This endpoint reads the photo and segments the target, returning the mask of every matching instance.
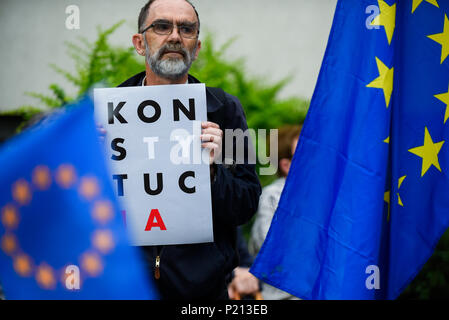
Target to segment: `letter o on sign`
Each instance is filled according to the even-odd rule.
[[[147,123],[151,123],[155,122],[160,118],[161,114],[161,109],[160,105],[156,102],[152,100],[144,100],[139,106],[137,112],[138,112],[138,116],[143,122]],[[147,117],[144,113],[145,108],[149,106],[152,106],[154,110],[154,115],[150,117]]]

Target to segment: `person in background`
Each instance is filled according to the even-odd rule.
[[[249,243],[249,250],[255,257],[261,248],[270,227],[272,219],[276,210],[282,193],[299,137],[302,126],[286,126],[279,129],[278,142],[278,179],[271,184],[263,188],[259,202],[259,206],[254,223],[252,227]],[[262,295],[265,300],[276,300],[299,299],[289,294],[265,283],[262,283]]]
[[[245,299],[248,297],[252,299],[260,300],[262,297],[260,293],[260,287],[259,280],[248,271],[254,261],[254,257],[249,253],[247,244],[242,232],[241,227],[239,227],[237,231],[237,247],[240,260],[239,266],[234,269],[231,276],[232,280],[228,286],[228,294],[230,299],[237,300]]]

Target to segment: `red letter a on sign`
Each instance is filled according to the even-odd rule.
[[[162,230],[167,230],[158,210],[159,209],[152,209],[146,226],[145,231],[151,231],[152,227],[159,227],[161,231]],[[156,219],[156,222],[153,221]]]

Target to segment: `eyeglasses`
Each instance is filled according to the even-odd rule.
[[[159,35],[168,35],[172,33],[175,26],[172,22],[164,21],[156,21],[144,29],[141,33],[142,34],[148,30],[148,29],[152,28],[155,33]],[[180,24],[176,26],[180,35],[184,38],[194,39],[198,37],[199,31],[196,23],[191,24],[185,23]]]

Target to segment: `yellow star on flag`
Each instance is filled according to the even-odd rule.
[[[383,89],[386,103],[386,106],[388,109],[391,96],[393,89],[393,80],[394,68],[389,69],[380,59],[376,57],[377,68],[379,72],[379,76],[366,86],[366,87]]]
[[[403,182],[406,177],[407,176],[403,176],[399,178],[398,183],[398,190],[399,190]],[[402,206],[403,207],[404,205],[400,196],[399,192],[397,193],[398,199],[398,204]]]
[[[376,26],[383,26],[385,30],[387,36],[388,42],[390,45],[394,32],[395,26],[396,8],[396,4],[389,6],[386,2],[382,0],[378,0],[378,5],[380,10],[380,14],[371,22],[371,25]]]
[[[424,0],[417,0],[413,0],[412,8],[412,12],[413,14],[416,9]],[[439,8],[439,6],[437,2],[437,0],[425,0],[427,2]]]
[[[449,89],[448,92],[440,94],[434,95],[434,97],[438,99],[445,104],[446,104],[446,109],[444,119],[444,124],[449,117]]]
[[[425,128],[424,145],[422,146],[410,149],[408,151],[422,158],[422,169],[421,178],[427,172],[433,164],[441,173],[441,169],[439,164],[438,155],[445,141],[437,142],[439,143],[434,143],[426,126]]]
[[[440,64],[442,64],[449,54],[449,20],[446,14],[445,16],[444,24],[443,31],[443,32],[438,34],[428,35],[428,39],[429,38],[438,43],[442,46],[441,55],[441,60]]]

